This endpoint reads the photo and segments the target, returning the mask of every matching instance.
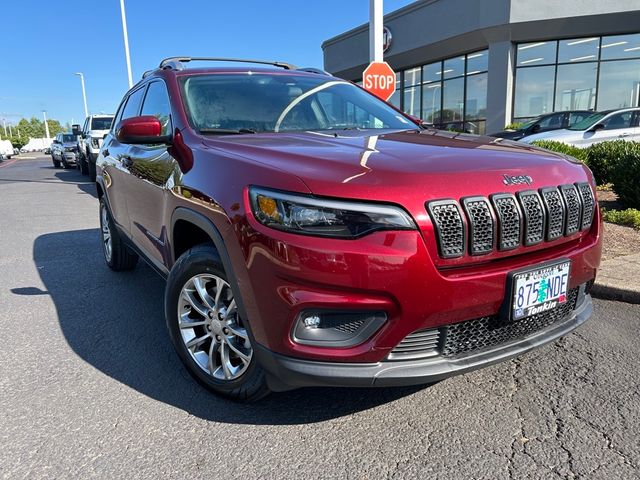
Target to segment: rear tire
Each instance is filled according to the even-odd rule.
[[[120,236],[105,201],[104,196],[100,200],[100,219],[102,248],[106,263],[113,271],[124,271],[133,269],[136,265],[138,261],[138,255],[129,249]]]
[[[89,176],[91,181],[94,182],[96,181],[96,164],[94,159],[92,162],[91,155],[92,154],[89,154],[88,163],[88,170]]]
[[[169,335],[179,357],[191,375],[204,387],[221,396],[240,402],[255,402],[270,393],[264,371],[256,360],[247,323],[240,318],[230,282],[215,248],[207,243],[190,249],[179,258],[169,275],[165,292],[165,314]],[[184,327],[190,324],[194,327]]]
[[[54,168],[60,168],[61,165],[59,160],[56,160],[52,154],[52,160]]]

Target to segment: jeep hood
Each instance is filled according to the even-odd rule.
[[[570,161],[560,155],[532,146],[496,138],[429,130],[421,131],[383,131],[378,136],[362,131],[350,131],[338,133],[310,132],[249,134],[219,137],[206,137],[204,143],[211,148],[238,155],[278,168],[299,177],[314,194],[330,196],[401,202],[412,199],[455,198],[471,195],[487,195],[498,192],[508,192],[587,180],[587,172],[583,166]],[[532,177],[532,184],[506,185],[503,175]],[[278,188],[265,180],[265,187]]]

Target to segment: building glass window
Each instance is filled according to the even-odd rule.
[[[472,120],[486,118],[487,96],[487,73],[468,75],[467,82],[465,105],[465,120]]]
[[[442,87],[441,82],[427,84],[422,86],[422,114],[421,118],[426,122],[435,124],[440,122],[441,97]]]
[[[486,72],[488,69],[488,51],[483,51],[467,55],[467,59],[466,74],[471,75],[482,72]]]
[[[558,63],[571,63],[587,61],[595,61],[598,59],[598,55],[600,39],[599,37],[587,37],[589,38],[584,38],[565,40],[559,41],[558,58]]]
[[[442,62],[437,62],[423,66],[422,73],[423,83],[439,82],[442,78]]]
[[[600,37],[589,37],[517,44],[516,72],[514,86],[514,121],[520,121],[553,111],[560,111],[584,109],[589,110],[604,110],[640,106],[640,34],[630,34]]]
[[[421,83],[421,69],[422,68],[418,67],[404,71],[404,87],[407,87],[417,85]]]
[[[444,82],[443,89],[443,105],[441,123],[456,122],[463,120],[464,110],[464,78],[456,78]]]
[[[417,86],[404,89],[404,112],[408,114],[416,117],[420,117],[421,113],[421,86]]]
[[[621,61],[602,62],[600,69],[600,75],[598,93],[598,101],[597,106],[598,110],[605,110],[639,106],[640,91],[640,60],[625,60]]]
[[[543,66],[518,69],[516,76],[515,89],[515,93],[514,118],[521,118],[534,117],[545,113],[549,113],[553,111],[553,99],[555,66]]]
[[[578,110],[590,110],[595,108],[597,65],[596,61],[590,63],[558,65],[556,82],[555,101],[555,111]]]
[[[557,41],[551,41],[549,42],[539,42],[519,44],[517,50],[517,66],[523,66],[527,65],[532,66],[554,64],[556,61],[556,57]]]
[[[601,52],[601,59],[604,60],[623,59],[628,58],[640,58],[640,34],[633,34],[631,35],[622,35],[603,37],[602,39]]]
[[[445,79],[454,78],[465,74],[465,57],[464,56],[460,57],[456,57],[444,60],[442,74]]]
[[[396,82],[396,86],[403,85],[399,95],[402,110],[440,128],[475,133],[484,133],[487,99],[487,84],[488,50],[483,50],[404,70],[402,82]]]

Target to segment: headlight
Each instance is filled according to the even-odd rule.
[[[379,230],[416,230],[416,225],[408,214],[400,208],[394,206],[325,199],[302,195],[284,193],[255,187],[251,187],[249,193],[253,214],[260,223],[275,229],[296,233],[318,236],[342,238],[355,238]]]

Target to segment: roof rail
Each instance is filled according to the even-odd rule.
[[[180,70],[184,69],[183,63],[187,63],[193,61],[209,61],[250,63],[270,65],[289,70],[294,70],[298,68],[294,65],[282,62],[267,61],[261,60],[242,59],[230,58],[204,57],[171,57],[161,60],[159,67],[161,69],[169,69]]]
[[[312,73],[329,76],[333,76],[330,73],[324,70],[318,68],[310,67],[305,67],[301,68],[297,68],[298,71],[309,72],[307,73]]]

